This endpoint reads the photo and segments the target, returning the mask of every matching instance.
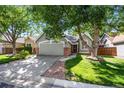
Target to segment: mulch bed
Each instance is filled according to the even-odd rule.
[[[65,79],[65,72],[64,74],[65,71],[64,62],[58,61],[60,62],[57,62],[45,72],[43,76],[53,78],[61,79]]]

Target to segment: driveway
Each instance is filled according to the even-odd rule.
[[[12,82],[16,82],[18,83],[24,81],[33,80],[38,78],[36,77],[41,77],[44,73],[48,69],[58,60],[60,59],[60,56],[37,56],[39,57],[34,56],[28,59],[24,60],[23,60],[12,62],[8,64],[6,64],[0,65],[0,80],[3,81]]]

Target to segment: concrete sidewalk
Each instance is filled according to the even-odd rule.
[[[112,87],[98,85],[92,84],[90,84],[78,82],[73,81],[63,80],[53,78],[43,77],[38,77],[33,79],[27,80],[21,80],[17,79],[19,80],[15,79],[17,80],[7,81],[6,80],[6,84],[8,82],[8,84],[13,85],[16,87],[23,88],[110,88]]]

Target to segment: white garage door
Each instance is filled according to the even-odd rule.
[[[39,47],[39,54],[42,55],[64,55],[64,51],[63,44],[59,43],[51,43],[53,44],[47,43],[41,43]]]
[[[117,49],[117,56],[120,56],[124,57],[124,45],[116,45]]]

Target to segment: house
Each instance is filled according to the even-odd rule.
[[[117,49],[117,56],[124,57],[124,35],[122,34],[118,35],[113,39],[113,44]]]
[[[62,39],[58,42],[54,41],[56,40],[48,39],[45,34],[44,32],[36,41],[37,45],[37,54],[40,55],[59,55],[63,56],[62,55],[66,56],[70,55],[74,53],[81,52],[88,52],[88,49],[83,45],[82,44],[80,39],[78,38],[80,37],[73,36],[65,34]],[[90,35],[85,33],[83,34],[82,32],[82,35],[84,35],[83,37],[86,41],[87,42],[89,43],[87,44],[91,44],[91,38],[87,35]]]
[[[36,42],[36,39],[30,36],[29,36],[25,38],[18,38],[16,41],[16,48],[19,49],[25,46],[31,46],[32,48],[32,53],[33,53],[37,52],[35,51],[36,45],[35,40]],[[0,54],[3,54],[12,53],[12,44],[8,42],[5,38],[2,38],[0,45]]]
[[[123,56],[124,58],[124,35],[122,34],[114,36],[111,36],[105,33],[104,34],[101,38],[100,41],[100,47],[111,48],[116,48],[116,55],[119,56]]]
[[[114,35],[113,37],[109,35],[106,33],[104,33],[100,40],[100,45],[98,46],[103,47],[114,47],[113,42],[112,42],[114,38]]]
[[[0,44],[0,54],[3,54],[12,53],[12,44],[8,42],[5,38],[2,38]],[[20,47],[24,46],[24,38],[18,38],[16,41],[16,48],[20,48]]]

